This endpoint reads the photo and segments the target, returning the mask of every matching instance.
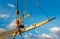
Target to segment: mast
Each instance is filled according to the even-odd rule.
[[[19,15],[18,4],[18,0],[17,0],[16,7],[16,24],[17,28],[19,25],[19,21],[18,18],[19,20]]]

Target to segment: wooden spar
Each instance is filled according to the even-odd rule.
[[[27,27],[27,28],[22,30],[22,33],[33,29],[40,27],[45,24],[46,24],[52,20],[56,18],[51,18],[53,19],[49,19],[37,24],[33,25],[29,27]]]

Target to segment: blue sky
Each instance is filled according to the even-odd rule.
[[[26,1],[26,0],[19,0],[19,11],[20,11],[20,18],[23,13],[23,11],[26,9],[26,14],[25,15],[29,14],[30,12],[31,16],[29,18],[24,19],[24,23],[26,27],[30,26],[31,24],[35,24],[43,21],[48,19],[43,13],[40,8],[39,8],[36,5],[38,3],[42,9],[44,10],[45,13],[51,18],[56,17],[56,19],[48,23],[48,24],[42,26],[42,27],[39,27],[39,28],[32,30],[25,33],[23,33],[23,37],[26,39],[27,37],[28,39],[35,39],[36,38],[36,39],[59,39],[59,37],[60,35],[59,35],[60,33],[59,32],[60,32],[60,18],[59,18],[60,17],[60,0],[28,0]],[[15,19],[16,19],[16,0],[0,0],[0,29],[2,31],[2,30],[8,30],[11,29],[17,26],[13,24],[15,24]],[[20,39],[21,37],[20,35],[15,38]],[[28,3],[27,6],[26,6],[26,2]],[[26,9],[26,7],[28,8]],[[38,36],[38,35],[40,35]],[[41,36],[39,37],[39,36]],[[58,36],[56,37],[56,36]],[[28,33],[28,34],[27,33]],[[51,37],[51,38],[50,38]]]

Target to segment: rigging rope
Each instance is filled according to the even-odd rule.
[[[27,6],[28,6],[28,1],[26,0],[26,4],[25,4],[26,5],[24,11],[23,11],[22,17],[23,17],[23,19],[22,20],[24,19],[24,16],[26,14]],[[24,22],[23,25],[24,25]],[[23,21],[22,21],[23,22]]]
[[[50,19],[48,15],[45,13],[43,9],[39,7],[45,16],[49,19]]]
[[[49,20],[51,18],[44,12],[44,10],[41,8],[41,6],[40,6],[38,1],[36,2],[36,0],[33,0],[33,2],[35,4],[35,6],[37,6]],[[36,3],[35,2],[36,2]]]
[[[23,14],[26,14],[27,9],[28,5],[28,1],[26,0],[24,12],[23,10]]]
[[[26,5],[25,10],[27,10],[28,6],[28,0],[26,0]]]
[[[24,39],[22,32],[21,35],[22,39]]]

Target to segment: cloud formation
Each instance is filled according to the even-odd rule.
[[[11,23],[7,25],[8,30],[9,29],[13,29],[16,28],[16,22],[14,18]]]
[[[53,36],[43,33],[41,37],[44,39],[53,39]]]
[[[9,17],[9,14],[0,14],[0,18],[4,18],[5,19]]]
[[[8,3],[8,6],[12,7],[12,8],[16,6],[12,5],[14,4]]]
[[[23,37],[28,38],[30,38],[35,39],[33,38],[38,39],[60,39],[60,27],[54,27],[50,29],[51,33],[47,34],[45,33],[41,34],[39,33],[38,35],[34,35],[31,33],[28,34]]]
[[[5,29],[4,28],[0,28],[0,33],[5,31]]]
[[[53,34],[56,38],[60,38],[60,27],[54,27],[50,29]]]

